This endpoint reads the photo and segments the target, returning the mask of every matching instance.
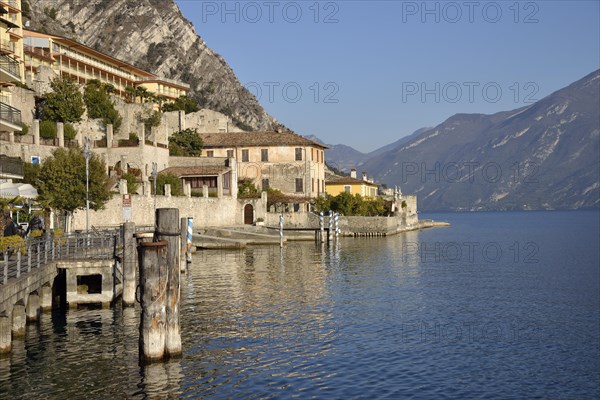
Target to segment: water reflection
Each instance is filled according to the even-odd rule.
[[[181,394],[181,383],[183,379],[183,375],[180,361],[170,361],[165,363],[157,363],[146,365],[140,368],[140,374],[142,379],[138,386],[140,390],[134,394],[149,398],[161,398],[168,394],[170,398],[175,398]]]
[[[203,396],[219,393],[219,397],[238,396],[240,392],[230,390],[254,392],[259,388],[266,393],[270,390],[287,390],[292,381],[306,381],[306,387],[314,386],[311,381],[328,374],[317,360],[330,350],[336,330],[329,306],[330,298],[327,288],[327,272],[321,260],[328,256],[312,243],[286,245],[282,250],[277,246],[252,247],[237,251],[221,252],[205,257],[201,263],[192,265],[190,272],[193,277],[182,290],[182,296],[190,289],[204,294],[201,299],[193,299],[187,307],[194,310],[194,319],[183,320],[184,346],[190,346],[185,358],[186,381],[183,386]]]
[[[411,232],[387,238],[345,238],[331,244],[289,243],[282,249],[277,246],[251,247],[234,251],[209,251],[197,253],[181,280],[181,306],[182,358],[141,367],[138,362],[139,308],[84,309],[42,314],[39,324],[28,326],[25,338],[13,342],[13,352],[0,360],[0,399],[59,398],[263,398],[312,397],[353,398],[359,394],[369,397],[470,398],[505,392],[509,398],[593,398],[598,389],[598,298],[597,250],[589,250],[598,230],[584,236],[562,235],[559,242],[546,242],[554,236],[539,236],[539,248],[552,250],[539,256],[545,263],[446,263],[421,257],[420,253],[408,250],[410,245],[443,241],[498,241],[513,231],[511,226],[488,225],[480,224],[497,238],[455,228],[450,236],[442,230]],[[510,237],[525,244],[529,237]]]

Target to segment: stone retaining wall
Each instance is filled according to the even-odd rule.
[[[244,223],[244,208],[248,203],[254,207],[254,222],[258,218],[265,218],[266,210],[266,198],[252,199],[240,199],[228,197],[214,198],[174,196],[156,196],[156,208],[179,208],[181,217],[194,217],[194,228],[212,226],[216,227],[225,226],[239,225]],[[122,207],[122,199],[119,195],[113,197],[106,205],[104,210],[94,211],[90,210],[90,226],[97,226],[118,225],[124,222]],[[155,198],[150,196],[131,195],[132,221],[139,225],[154,225],[154,217]],[[74,213],[72,230],[82,230],[86,228],[86,210],[79,210]]]

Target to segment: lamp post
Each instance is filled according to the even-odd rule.
[[[154,201],[155,221],[155,226],[156,224],[156,211],[157,205],[156,207],[157,191],[157,177],[158,173],[157,168],[157,163],[153,161],[152,166],[152,172],[151,174],[153,179],[154,195]]]
[[[84,149],[83,153],[85,158],[86,164],[86,234],[90,233],[89,232],[89,161],[91,157],[91,141],[87,135],[84,139]]]

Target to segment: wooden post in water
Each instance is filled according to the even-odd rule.
[[[165,351],[168,356],[176,356],[181,354],[182,350],[179,323],[180,287],[180,250],[179,239],[180,235],[179,218],[179,209],[173,208],[162,208],[156,210],[156,229],[155,236],[156,240],[167,242],[167,272],[166,309],[166,326]]]
[[[140,272],[141,306],[142,310],[140,322],[139,343],[139,349],[140,359],[144,364],[164,359],[165,353],[166,313],[167,267],[167,241],[160,242],[141,242],[138,248]]]
[[[126,222],[123,226],[123,294],[122,298],[123,306],[133,306],[135,302],[136,286],[136,240],[134,236],[135,232],[135,223],[131,222]]]

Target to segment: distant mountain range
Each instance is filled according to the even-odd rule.
[[[489,115],[479,114],[456,114],[432,129],[425,128],[373,152],[365,154],[343,145],[334,145],[326,153],[326,161],[341,170],[357,167],[375,177],[376,181],[392,186],[399,185],[403,193],[418,194],[419,209],[429,211],[456,210],[482,210],[565,209],[596,208],[600,206],[600,69],[531,105],[514,110]]]
[[[353,148],[353,147],[342,144],[327,144],[329,148],[326,153],[326,160],[329,166],[336,168],[340,171],[349,173],[352,168],[359,168],[366,163],[365,162],[386,152],[394,149],[410,140],[414,137],[431,128],[422,128],[409,135],[405,136],[390,144],[384,146],[368,153],[363,153]],[[304,137],[320,143],[325,144],[323,141],[314,135],[308,135]]]

